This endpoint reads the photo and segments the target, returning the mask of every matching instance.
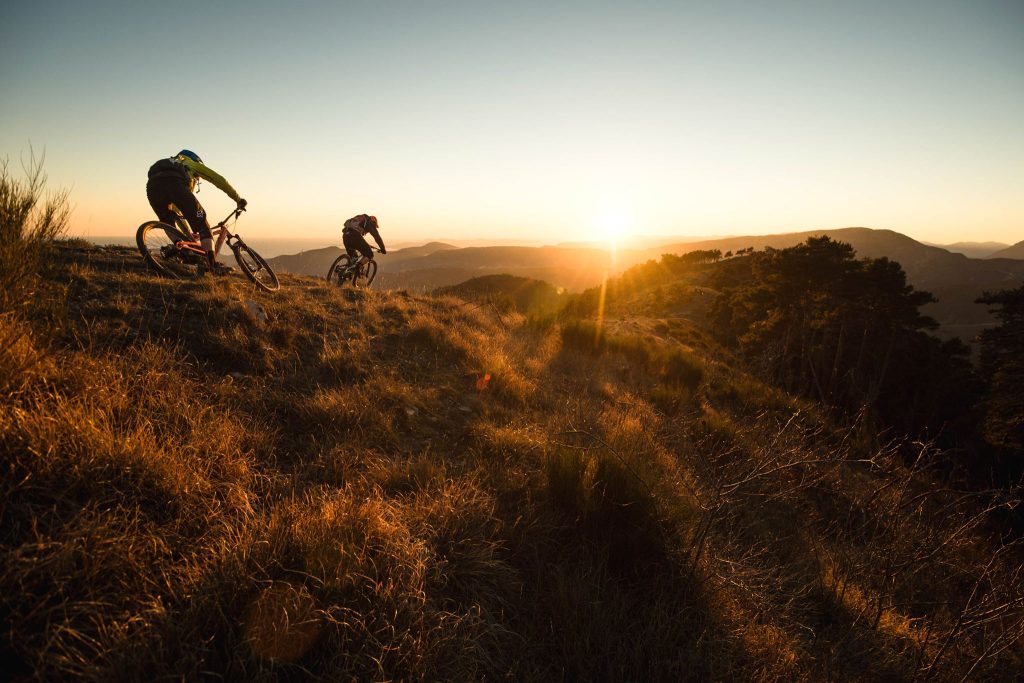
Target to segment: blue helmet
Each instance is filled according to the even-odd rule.
[[[184,149],[179,152],[177,156],[183,156],[188,158],[198,163],[203,163],[201,158],[194,152],[190,150]]]

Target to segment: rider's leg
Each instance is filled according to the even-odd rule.
[[[193,231],[199,234],[202,246],[212,269],[217,265],[214,251],[214,244],[212,232],[203,208],[191,191],[183,183],[175,189],[173,201],[189,224]]]
[[[170,209],[170,205],[174,203],[174,198],[177,194],[173,186],[182,182],[172,178],[158,177],[148,180],[146,188],[147,198],[159,221],[174,226],[178,217],[176,213]]]
[[[361,264],[364,259],[368,260],[373,258],[373,252],[364,237],[352,231],[345,231],[343,237],[344,245],[350,256],[361,253],[361,257],[351,263],[353,266]]]

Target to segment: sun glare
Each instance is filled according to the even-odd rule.
[[[606,207],[599,216],[598,225],[600,229],[600,234],[610,250],[614,253],[620,245],[626,242],[633,235],[634,229],[631,213],[621,206]]]

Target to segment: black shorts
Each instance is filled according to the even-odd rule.
[[[172,176],[156,176],[149,179],[146,187],[147,197],[159,220],[174,226],[177,215],[169,207],[170,203],[176,206],[193,231],[199,234],[203,238],[212,239],[212,232],[204,210],[189,188],[186,180]]]
[[[373,259],[373,250],[362,235],[355,231],[347,229],[343,231],[343,243],[349,256],[354,256],[357,252],[369,259]]]

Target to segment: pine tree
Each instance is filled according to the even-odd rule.
[[[986,292],[976,302],[996,307],[993,312],[1000,322],[999,326],[986,330],[980,336],[982,373],[987,382],[984,429],[986,437],[993,445],[1024,452],[1024,285],[1015,289],[1001,291],[993,294]]]

